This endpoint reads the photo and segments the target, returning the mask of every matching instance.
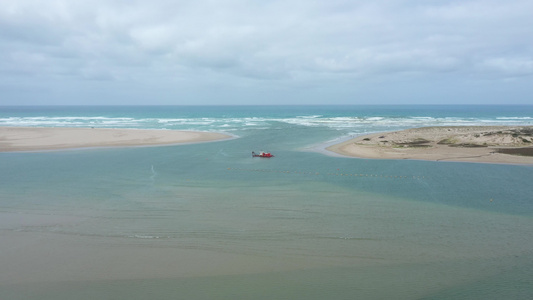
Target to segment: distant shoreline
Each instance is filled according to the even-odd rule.
[[[445,127],[428,127],[416,128],[393,132],[384,132],[361,136],[327,147],[326,150],[345,156],[374,159],[405,159],[439,161],[475,162],[513,164],[533,164],[533,126],[449,126]]]
[[[222,140],[233,138],[225,134],[209,132],[166,130],[156,129],[152,130],[136,129],[81,128],[34,127],[0,127],[0,152],[14,152],[43,151],[88,148],[115,147],[151,146],[206,142]]]

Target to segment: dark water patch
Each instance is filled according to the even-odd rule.
[[[425,300],[466,299],[493,300],[506,299],[529,299],[533,298],[533,264],[529,261],[524,261],[523,263],[509,268],[504,268],[495,274],[489,274],[477,280],[472,280],[456,286],[446,288],[426,296],[419,298]]]
[[[526,156],[533,156],[533,147],[528,147],[526,148],[501,148],[497,149],[497,152],[500,153],[513,155]]]

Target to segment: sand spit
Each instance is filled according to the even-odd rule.
[[[358,137],[342,143],[328,147],[327,150],[343,155],[362,158],[383,159],[413,159],[422,160],[476,162],[518,164],[533,164],[533,126],[456,126],[452,127],[427,127],[410,129],[401,131],[372,134]]]
[[[119,147],[136,146],[165,145],[187,143],[194,143],[220,140],[230,138],[230,136],[218,133],[168,130],[115,129],[89,128],[46,128],[24,127],[0,127],[0,152],[31,151],[37,151],[67,149],[101,147]]]

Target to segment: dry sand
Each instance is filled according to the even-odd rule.
[[[186,143],[193,143],[220,140],[230,138],[230,136],[218,133],[166,130],[112,129],[74,128],[45,128],[23,127],[0,127],[0,152],[25,151],[36,151],[81,148],[102,147],[148,146],[149,145],[164,145]]]
[[[328,147],[327,150],[343,155],[362,158],[383,159],[415,159],[420,160],[478,162],[493,163],[524,164],[533,164],[533,126],[459,126],[457,127],[431,127],[417,128],[394,132],[379,133],[358,137],[342,143]]]

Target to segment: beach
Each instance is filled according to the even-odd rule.
[[[165,145],[214,141],[230,138],[230,136],[223,134],[211,132],[164,130],[124,129],[94,128],[72,128],[0,127],[0,152],[27,151],[35,151],[69,149],[83,148],[106,147],[148,146],[161,145]]]
[[[375,159],[405,159],[441,161],[476,162],[514,164],[533,164],[533,126],[447,126],[443,127],[423,127],[391,132],[384,132],[360,136],[338,144],[328,147],[327,150],[346,156]]]
[[[14,149],[16,139],[34,146],[25,150],[0,152],[0,299],[61,300],[120,299],[138,300],[149,299],[307,299],[529,299],[533,297],[533,194],[531,187],[533,164],[450,163],[411,159],[358,159],[314,150],[325,142],[377,133],[362,143],[396,141],[392,132],[421,127],[437,129],[460,125],[472,129],[479,125],[510,129],[533,125],[533,107],[497,106],[316,107],[259,106],[197,107],[11,107],[0,109],[0,129],[22,130],[9,141],[3,132],[0,147]],[[163,140],[176,146],[143,146],[153,134],[175,134],[221,132],[237,138],[198,143],[184,138]],[[429,141],[403,139],[402,149],[431,150]],[[464,144],[480,142],[442,137],[438,146],[459,145],[469,150]],[[484,140],[492,151],[527,147],[512,143],[496,147]],[[72,134],[58,137],[46,143],[44,127],[54,136],[63,130]],[[273,158],[251,157],[251,151],[272,152]],[[40,150],[69,143],[74,150]],[[149,134],[119,140],[120,133],[129,134],[145,132]],[[532,140],[525,130],[510,137]],[[107,131],[107,142],[89,135]],[[490,130],[475,136],[491,138]],[[108,148],[86,148],[89,144]],[[41,133],[32,139],[33,130]],[[513,158],[520,156],[501,154]]]

